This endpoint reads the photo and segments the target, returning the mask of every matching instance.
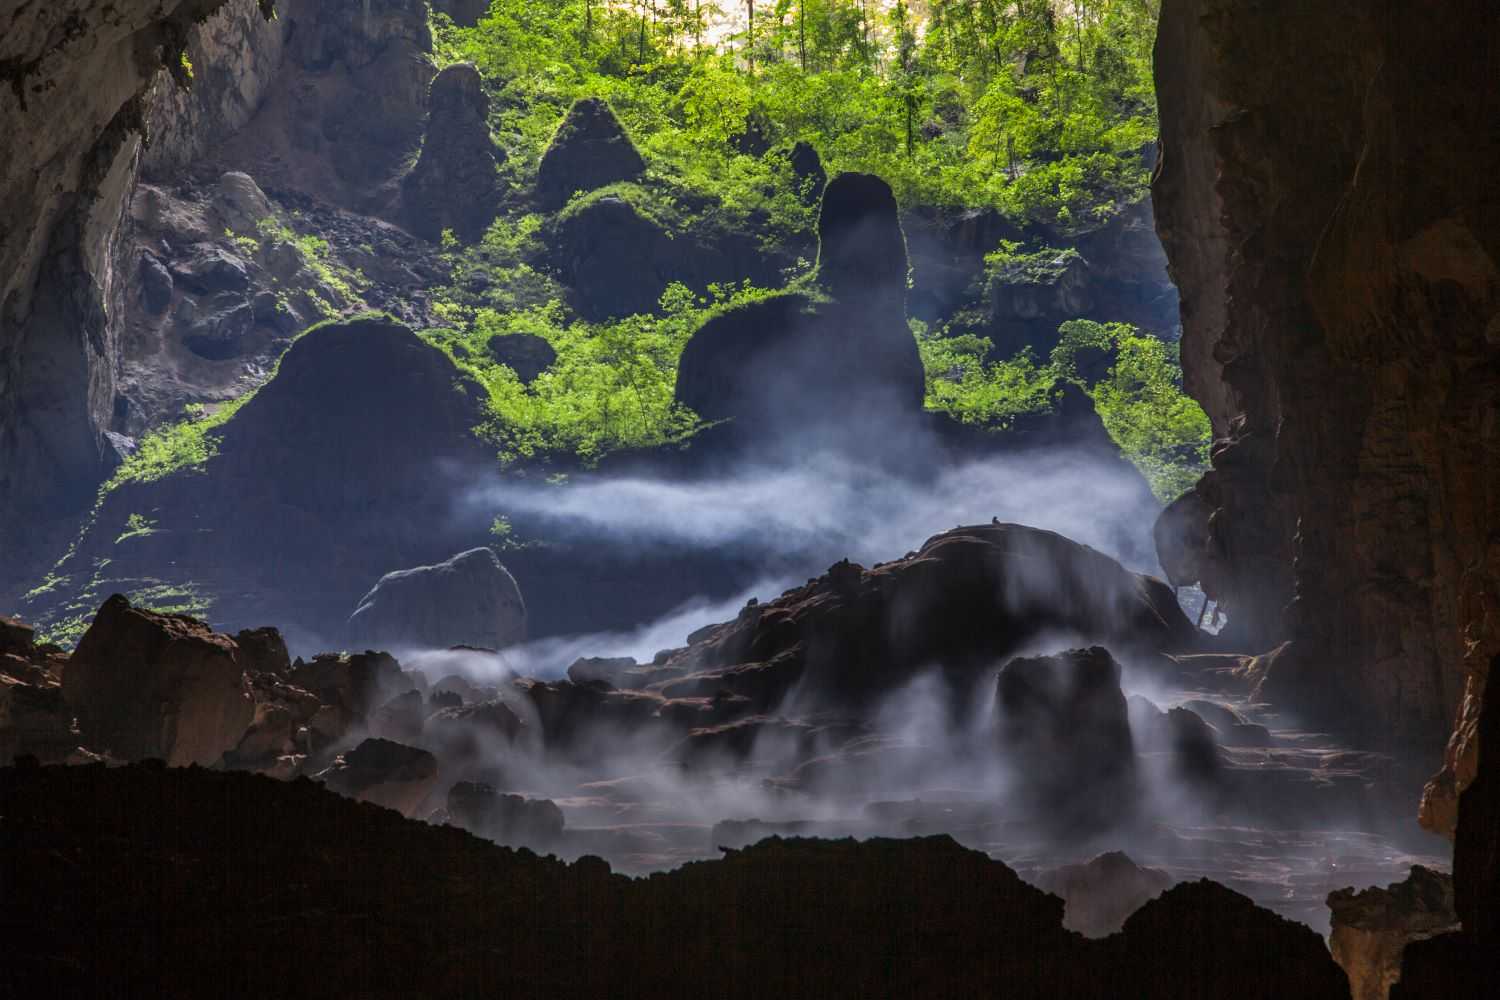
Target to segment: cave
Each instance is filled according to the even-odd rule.
[[[1483,997],[1500,983],[1500,691],[1486,683],[1500,650],[1496,538],[1500,426],[1500,129],[1500,8],[1482,1],[1105,0],[657,9],[571,1],[78,0],[0,5],[0,705],[0,986],[8,994],[196,996],[211,992],[751,996]]]

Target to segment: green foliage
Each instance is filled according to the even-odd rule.
[[[1016,241],[1002,240],[996,249],[984,256],[984,281],[987,291],[997,285],[1022,284],[1053,284],[1062,278],[1070,266],[1082,260],[1081,254],[1074,248],[1043,247],[1033,251],[1025,251]]]
[[[637,315],[598,325],[570,319],[558,299],[509,311],[480,306],[467,318],[463,307],[450,307],[463,323],[460,329],[429,329],[421,335],[441,348],[488,390],[491,417],[478,431],[495,444],[504,462],[575,457],[589,463],[614,450],[665,445],[682,441],[700,425],[695,415],[674,403],[676,365],[684,345],[698,327],[716,312],[772,293],[747,286],[713,288],[703,297],[676,283],[662,295],[660,315]],[[493,335],[524,333],[546,338],[558,354],[558,361],[529,385],[523,385],[513,370],[492,360],[486,344]]]
[[[1109,434],[1142,472],[1159,498],[1166,502],[1176,498],[1192,486],[1207,468],[1211,433],[1209,421],[1201,407],[1183,392],[1176,345],[1132,332],[1117,337],[1118,359],[1106,378],[1092,388],[1095,406]]]
[[[1030,352],[1023,352],[1010,360],[995,362],[987,360],[993,344],[987,339],[972,335],[946,336],[928,334],[924,324],[912,322],[926,374],[928,409],[946,413],[963,422],[1002,430],[1010,427],[1015,418],[1024,414],[1046,412],[1052,407],[1056,373],[1047,366],[1038,366]]]
[[[1089,391],[1103,425],[1123,454],[1139,468],[1160,500],[1170,501],[1192,486],[1207,467],[1212,428],[1200,406],[1183,392],[1176,345],[1149,336],[1126,324],[1077,320],[1061,324],[1058,343],[1046,364],[1039,364],[1029,350],[1003,362],[990,360],[991,341],[972,335],[932,335],[920,323],[913,323],[927,375],[927,408],[947,413],[967,423],[997,428],[1009,427],[1019,415],[1050,410],[1059,380],[1075,381]],[[1090,380],[1089,370],[1103,367],[1103,376]]]
[[[358,301],[358,290],[368,286],[368,280],[357,270],[342,266],[333,259],[328,242],[315,234],[301,234],[272,216],[259,221],[256,226],[260,236],[259,245],[262,250],[279,245],[287,245],[294,248],[322,286],[332,292],[339,302],[333,302],[315,292],[310,293],[324,317],[337,315],[341,307]],[[244,245],[239,237],[235,242]]]
[[[156,428],[141,438],[136,451],[126,459],[101,489],[106,493],[127,482],[148,482],[158,480],[180,470],[200,468],[217,454],[219,440],[215,431],[225,423],[254,395],[252,391],[219,405],[210,410],[200,404],[189,405],[185,420]]]
[[[459,28],[441,14],[433,17],[439,61],[474,61],[494,94],[491,126],[510,154],[505,169],[514,185],[526,188],[567,107],[580,96],[608,99],[648,162],[645,190],[704,199],[727,220],[754,217],[793,227],[807,224],[806,211],[778,175],[780,158],[746,155],[737,140],[751,128],[772,147],[807,139],[821,152],[828,169],[876,172],[891,182],[903,203],[1000,208],[1013,216],[1075,228],[1094,224],[1144,194],[1148,178],[1139,152],[1157,133],[1151,64],[1158,0],[935,0],[918,7],[856,0],[789,0],[764,6],[750,23],[739,5],[716,6],[680,1],[606,5],[595,0],[494,0],[478,27]]]
[[[117,545],[131,538],[148,536],[154,531],[157,522],[137,513],[132,513],[127,517],[125,529],[114,541]]]

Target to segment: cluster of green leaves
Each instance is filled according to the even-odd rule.
[[[1126,324],[1074,320],[1060,326],[1058,343],[1045,364],[1040,364],[1029,349],[1008,360],[991,360],[991,341],[972,335],[944,336],[929,333],[920,323],[913,323],[927,373],[927,408],[945,412],[967,423],[996,428],[1006,428],[1020,415],[1047,411],[1051,407],[1059,380],[1073,380],[1090,393],[1103,425],[1124,455],[1138,467],[1160,500],[1171,501],[1193,485],[1207,467],[1212,428],[1201,407],[1183,392],[1177,345],[1143,333]]]
[[[918,10],[904,0],[779,0],[772,4],[717,5],[696,0],[642,0],[608,4],[593,0],[492,0],[488,15],[474,28],[458,28],[441,15],[435,18],[439,58],[475,62],[495,94],[492,126],[510,155],[505,168],[519,185],[528,182],[566,107],[579,97],[601,96],[611,103],[651,164],[644,182],[654,190],[696,194],[728,223],[752,216],[776,231],[805,231],[811,216],[787,175],[784,158],[759,156],[760,149],[805,140],[817,147],[830,171],[861,170],[885,176],[905,204],[997,207],[1015,217],[1078,228],[1094,224],[1144,193],[1147,178],[1140,152],[1157,134],[1150,58],[1159,0],[932,0]]]
[[[260,249],[268,249],[277,245],[288,245],[296,249],[306,266],[315,276],[322,287],[332,292],[340,303],[330,302],[316,290],[308,292],[323,316],[335,316],[344,305],[358,302],[358,291],[368,285],[368,281],[358,270],[341,265],[333,256],[328,241],[313,233],[300,233],[273,216],[257,222]],[[244,244],[245,237],[233,237],[236,243]]]
[[[674,402],[677,361],[688,339],[712,314],[772,293],[746,285],[712,287],[702,296],[679,284],[672,284],[662,296],[659,315],[635,315],[600,324],[571,319],[559,299],[505,311],[486,306],[478,308],[459,328],[424,331],[424,337],[446,351],[459,367],[479,381],[488,391],[491,417],[478,431],[497,446],[502,462],[568,457],[590,463],[612,450],[666,445],[685,440],[700,424],[695,415]],[[492,336],[524,333],[545,338],[558,354],[558,361],[526,386],[509,367],[495,360],[487,347]],[[448,306],[456,318],[465,319],[463,306]]]
[[[998,284],[1051,284],[1060,279],[1069,267],[1082,260],[1081,254],[1074,248],[1041,247],[1035,250],[1026,250],[1016,241],[1002,240],[996,249],[984,255],[983,281],[987,290]]]
[[[126,482],[148,482],[161,479],[181,469],[200,467],[218,453],[218,431],[254,394],[253,390],[231,400],[211,407],[200,404],[189,404],[183,420],[156,428],[140,439],[136,450],[118,468],[101,489],[106,493]]]

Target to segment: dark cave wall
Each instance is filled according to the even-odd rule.
[[[66,0],[54,3],[27,0],[0,17],[0,129],[8,148],[0,161],[0,510],[49,512],[85,506],[107,466],[103,436],[114,401],[116,333],[111,317],[119,313],[122,220],[139,165],[142,131],[155,87],[172,85],[160,68],[176,62],[195,26],[225,5],[225,0]],[[259,0],[235,0],[242,5],[260,8]]]
[[[1376,741],[1439,747],[1459,712],[1444,774],[1429,787],[1423,820],[1451,830],[1454,792],[1473,775],[1475,722],[1488,662],[1500,648],[1500,616],[1495,603],[1500,484],[1500,201],[1493,179],[1500,162],[1500,93],[1492,86],[1500,60],[1500,7],[1477,0],[1414,5],[1395,0],[1164,0],[1156,58],[1164,151],[1153,187],[1159,230],[1182,294],[1186,382],[1215,423],[1214,467],[1199,487],[1201,516],[1164,527],[1206,537],[1194,573],[1264,647],[1290,640],[1264,664],[1260,693],[1317,723],[1355,730]]]

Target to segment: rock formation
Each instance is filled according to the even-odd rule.
[[[1497,523],[1494,316],[1500,293],[1500,207],[1485,179],[1500,160],[1489,52],[1500,37],[1500,10],[1476,0],[1457,0],[1439,15],[1407,5],[1333,2],[1277,11],[1214,0],[1170,0],[1162,9],[1156,66],[1163,150],[1153,190],[1158,227],[1182,295],[1185,384],[1209,413],[1217,439],[1211,472],[1176,529],[1207,553],[1190,572],[1262,648],[1292,640],[1269,665],[1260,692],[1320,723],[1355,729],[1373,739],[1434,749],[1460,715],[1444,775],[1430,789],[1424,818],[1433,828],[1452,828],[1454,797],[1474,775],[1476,718],[1488,663],[1500,648],[1495,560],[1484,555]]]
[[[224,7],[224,0],[89,2],[67,5],[26,5],[8,14],[0,43],[0,74],[7,85],[0,99],[0,128],[7,137],[8,154],[0,168],[0,359],[0,507],[17,515],[82,508],[107,470],[103,436],[112,413],[117,330],[109,318],[119,307],[116,273],[133,262],[121,260],[119,232],[123,209],[135,178],[148,97],[163,66],[178,67],[192,24]]]
[[[1500,685],[1488,684],[1473,737],[1478,743],[1475,774],[1459,797],[1453,859],[1453,904],[1462,930],[1411,943],[1403,954],[1399,981],[1391,992],[1392,1000],[1438,997],[1473,1000],[1491,995],[1500,972],[1500,855],[1500,757],[1494,749],[1500,746]],[[1499,657],[1489,665],[1493,671],[1500,662]]]
[[[117,595],[106,601],[67,664],[61,692],[78,715],[80,730],[89,746],[121,759],[161,758],[173,765],[212,765],[239,742],[254,717],[254,706],[235,643],[200,621],[182,615],[164,615],[132,607],[124,597]]]
[[[905,239],[894,194],[884,180],[871,174],[843,173],[832,179],[823,191],[818,226],[819,238],[818,281],[834,299],[852,300],[868,296],[893,297],[896,307],[903,307],[908,267]]]
[[[378,738],[370,738],[338,757],[330,767],[316,777],[332,789],[346,796],[394,810],[406,816],[415,815],[437,783],[439,772],[437,759],[425,750]]]
[[[458,63],[444,68],[433,81],[429,100],[429,118],[420,158],[402,182],[404,213],[413,231],[434,242],[450,228],[461,240],[477,240],[494,220],[498,197],[497,167],[504,155],[490,137],[488,118],[489,104],[478,70],[470,63]]]
[[[565,817],[553,801],[497,793],[493,787],[483,783],[461,782],[450,787],[447,798],[447,809],[452,823],[497,843],[515,846],[527,846],[541,850],[553,845],[563,833]]]
[[[515,333],[494,335],[486,343],[487,350],[494,360],[511,368],[523,384],[529,384],[557,361],[556,351],[545,338],[533,334]]]
[[[1146,903],[1170,887],[1174,880],[1166,873],[1157,869],[1140,867],[1122,852],[1110,852],[1096,857],[1086,863],[1064,866],[1044,872],[1034,880],[1038,887],[1062,898],[1066,904],[1064,926],[1090,937],[1104,937],[1120,930],[1128,917]]]
[[[826,574],[769,602],[748,605],[735,620],[699,630],[684,649],[667,651],[653,664],[610,670],[620,691],[653,692],[668,699],[728,699],[719,707],[740,716],[773,710],[792,687],[809,708],[843,708],[867,704],[925,669],[940,667],[958,682],[967,682],[1034,638],[1055,630],[1106,641],[1119,650],[1167,650],[1191,645],[1194,633],[1168,588],[1159,581],[1128,572],[1106,556],[1054,534],[1013,524],[962,527],[933,537],[908,557],[868,569],[844,561]],[[609,685],[593,680],[532,690],[533,701],[541,697],[560,714],[629,709],[626,703],[605,701]]]
[[[787,153],[788,161],[797,184],[799,197],[810,204],[819,202],[827,185],[828,180],[826,171],[815,148],[807,142],[798,140]]]
[[[451,475],[492,464],[493,454],[472,435],[483,419],[482,388],[463,378],[447,356],[386,317],[368,316],[311,331],[286,352],[276,375],[213,434],[211,454],[200,469],[185,469],[159,480],[127,483],[109,492],[73,554],[58,567],[72,590],[38,594],[27,611],[37,621],[103,599],[102,585],[125,591],[176,588],[203,606],[220,594],[238,594],[227,626],[238,628],[276,620],[300,647],[327,648],[315,639],[346,618],[364,591],[393,566],[431,565],[461,548],[451,518]],[[131,515],[152,510],[153,529],[121,540]],[[108,581],[97,575],[94,559],[112,559]]]
[[[1208,882],[1178,886],[1142,907],[1114,937],[1092,942],[1062,929],[1063,901],[1025,884],[1006,866],[942,837],[902,841],[772,841],[646,879],[622,879],[595,857],[568,865],[338,798],[309,782],[278,783],[254,775],[139,766],[0,769],[0,832],[13,847],[0,860],[8,897],[0,922],[10,948],[0,981],[15,992],[85,993],[107,976],[158,995],[204,995],[231,983],[248,993],[280,995],[309,985],[308,976],[356,993],[424,991],[556,996],[758,997],[809,990],[820,996],[1089,996],[1347,998],[1347,985],[1316,934],[1255,907],[1248,899]],[[323,914],[287,934],[286,914]],[[433,941],[442,941],[448,960],[433,962]]]
[[[1129,790],[1135,774],[1135,755],[1125,698],[1120,687],[1121,668],[1108,651],[1098,646],[1045,657],[1015,658],[1004,665],[997,676],[995,717],[1001,752],[1039,814],[1069,833],[1083,833],[1121,818],[1122,804],[1134,800]]]
[[[489,548],[465,551],[439,564],[385,574],[348,619],[351,641],[375,648],[446,648],[458,644],[498,650],[526,639],[526,607],[515,580]]]
[[[1457,918],[1453,909],[1453,877],[1415,865],[1406,880],[1383,888],[1373,887],[1356,892],[1352,887],[1331,893],[1327,901],[1332,913],[1332,929],[1329,941],[1331,953],[1349,977],[1353,1000],[1386,1000],[1392,987],[1400,978],[1402,953],[1408,944],[1457,929]]]
[[[644,172],[645,165],[630,138],[607,103],[600,98],[587,98],[575,102],[559,126],[539,165],[536,192],[537,203],[546,211],[562,208],[575,193],[591,191],[610,184],[634,179]]]
[[[708,420],[735,419],[742,434],[776,434],[811,426],[853,429],[856,424],[874,435],[920,412],[925,393],[925,377],[915,341],[905,321],[904,305],[907,259],[895,201],[888,184],[868,174],[845,174],[833,179],[825,189],[819,219],[819,279],[834,301],[822,303],[802,294],[782,293],[716,315],[694,334],[680,357],[675,398]]]

